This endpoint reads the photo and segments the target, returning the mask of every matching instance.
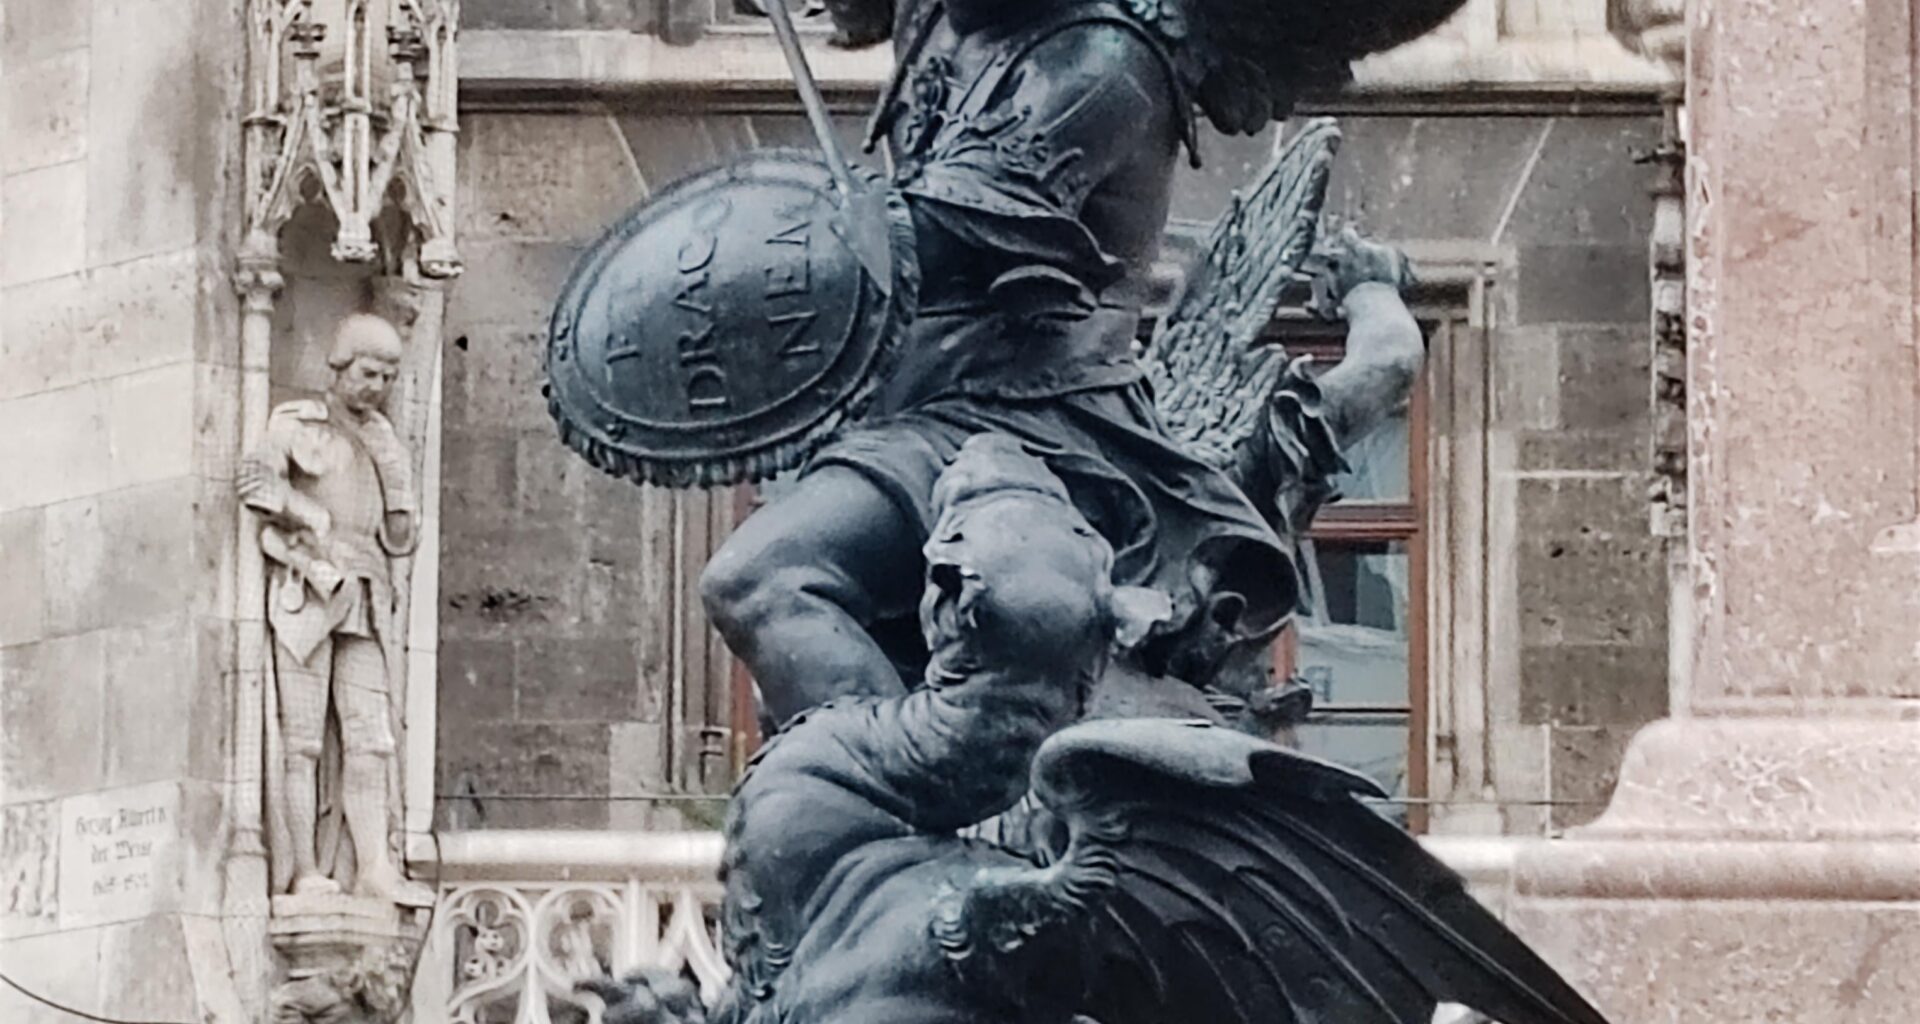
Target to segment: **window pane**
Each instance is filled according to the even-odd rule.
[[[1301,752],[1343,765],[1371,778],[1395,799],[1404,800],[1408,795],[1408,754],[1410,747],[1409,719],[1403,715],[1320,715],[1295,730],[1295,744]],[[1404,826],[1407,822],[1407,806],[1403,803],[1386,805],[1380,808],[1383,814]]]
[[[1298,620],[1298,670],[1319,705],[1360,704],[1406,706],[1409,702],[1409,560],[1404,542],[1340,541],[1322,539],[1301,544],[1312,594],[1308,612]]]
[[[1410,433],[1407,407],[1403,405],[1395,414],[1342,453],[1350,467],[1349,472],[1333,476],[1332,481],[1345,502],[1406,502],[1410,500],[1409,443]]]

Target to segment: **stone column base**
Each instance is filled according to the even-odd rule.
[[[1777,1021],[1798,1024],[1908,1024],[1920,1011],[1920,722],[1911,703],[1891,702],[1856,718],[1689,718],[1658,722],[1634,739],[1608,813],[1563,841],[1538,844],[1519,853],[1510,923],[1618,1024],[1721,1024]]]

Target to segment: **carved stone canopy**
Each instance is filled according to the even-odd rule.
[[[250,11],[253,55],[249,117],[247,234],[242,253],[252,255],[277,252],[276,236],[298,206],[311,201],[323,202],[339,222],[332,255],[345,262],[414,259],[426,278],[456,277],[462,266],[453,242],[453,153],[457,82],[453,56],[458,0],[252,0]]]

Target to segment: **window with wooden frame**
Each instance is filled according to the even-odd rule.
[[[1424,373],[1406,403],[1370,434],[1349,445],[1343,454],[1350,469],[1335,481],[1340,499],[1322,508],[1300,543],[1299,560],[1304,587],[1302,609],[1276,645],[1276,676],[1297,678],[1311,689],[1314,700],[1311,718],[1293,731],[1292,741],[1303,751],[1350,767],[1377,781],[1394,799],[1382,811],[1417,832],[1426,825],[1428,708],[1428,453],[1429,379]],[[1275,323],[1274,336],[1293,355],[1312,355],[1314,367],[1331,368],[1344,357],[1344,337],[1332,329],[1284,316]],[[1422,323],[1432,345],[1445,345],[1446,321]]]

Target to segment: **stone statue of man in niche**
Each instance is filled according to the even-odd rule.
[[[245,460],[238,485],[241,500],[262,517],[260,543],[269,563],[267,620],[272,637],[274,678],[280,758],[268,766],[277,886],[298,895],[357,894],[415,907],[432,903],[429,889],[404,877],[390,848],[396,738],[397,617],[392,561],[410,554],[417,543],[418,519],[409,452],[382,411],[399,369],[403,346],[396,328],[377,316],[349,315],[336,330],[328,360],[334,376],[324,397],[282,403],[271,412],[264,446]]]

